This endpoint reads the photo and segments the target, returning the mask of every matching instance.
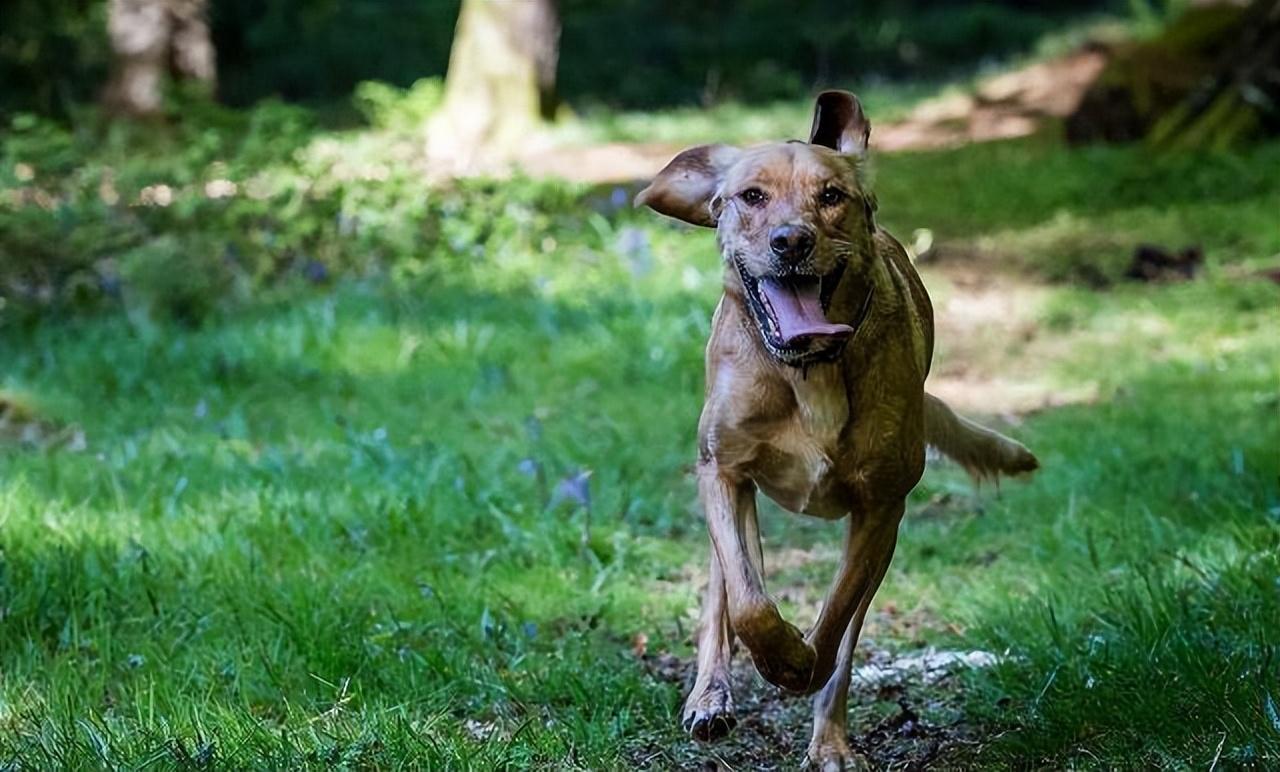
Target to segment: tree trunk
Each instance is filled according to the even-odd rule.
[[[1253,0],[1243,12],[1236,33],[1231,35],[1232,43],[1202,80],[1175,108],[1157,120],[1147,138],[1156,145],[1175,147],[1228,147],[1243,138],[1275,135],[1280,127],[1280,56],[1280,0]]]
[[[530,33],[528,41],[534,60],[538,84],[540,107],[540,117],[546,121],[554,121],[559,104],[556,80],[561,29],[556,0],[535,0],[529,3],[532,7],[529,12],[532,16],[529,25]]]
[[[211,92],[216,84],[216,58],[208,21],[208,0],[168,0],[171,23],[170,63],[171,72],[177,77],[197,81],[207,86]]]
[[[1216,148],[1280,134],[1280,21],[1280,0],[1253,0],[1249,2],[1220,2],[1195,2],[1154,38],[1112,49],[1109,62],[1064,124],[1068,140],[1074,142],[1125,142],[1143,140],[1157,147]]]
[[[518,152],[523,140],[545,120],[553,119],[556,108],[555,81],[560,31],[556,0],[463,0],[452,46],[442,106],[428,124],[428,154],[439,163],[446,163],[455,171],[471,168],[479,161],[507,159]]]
[[[103,103],[111,112],[138,117],[156,115],[162,106],[162,89],[166,75],[203,82],[212,90],[216,78],[215,55],[207,21],[207,0],[110,0],[108,10],[108,35],[114,58],[111,77],[103,93]]]

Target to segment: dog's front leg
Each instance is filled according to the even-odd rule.
[[[757,669],[768,682],[793,691],[806,691],[811,681],[815,652],[797,628],[783,619],[775,603],[765,594],[754,505],[755,488],[751,481],[732,478],[722,472],[713,460],[699,464],[699,490],[715,556],[719,560],[724,578],[728,613],[732,628],[750,652]]]
[[[847,691],[848,665],[869,605],[887,570],[894,552],[899,524],[904,511],[904,502],[899,502],[871,510],[866,515],[850,514],[843,556],[835,578],[814,627],[806,639],[816,653],[811,690],[835,681],[838,690],[841,678]],[[848,654],[844,655],[843,639],[849,638]],[[837,672],[837,658],[845,671]],[[840,700],[839,710],[844,711],[844,701]]]
[[[697,645],[698,656],[696,681],[684,704],[682,724],[695,740],[707,742],[715,741],[728,734],[736,725],[731,692],[731,666],[734,635],[728,611],[723,569],[712,545],[709,563],[709,580],[703,606]],[[763,573],[763,558],[755,507],[755,498],[749,492],[738,499],[749,555],[757,571]]]

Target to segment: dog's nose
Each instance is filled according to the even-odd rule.
[[[808,257],[814,248],[815,238],[813,231],[806,226],[789,224],[775,227],[770,231],[770,247],[773,253],[781,258],[793,261],[798,261]]]

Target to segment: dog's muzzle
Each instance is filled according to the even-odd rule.
[[[742,280],[749,308],[766,346],[775,357],[784,362],[798,365],[810,361],[837,356],[847,341],[856,331],[856,326],[828,321],[826,312],[844,271],[844,264],[840,263],[832,272],[822,276],[794,273],[756,278],[750,274],[739,259],[733,262]]]

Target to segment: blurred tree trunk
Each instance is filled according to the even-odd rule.
[[[212,90],[216,79],[215,54],[207,20],[207,0],[110,0],[108,8],[108,35],[113,55],[112,75],[103,93],[103,103],[111,112],[132,116],[149,116],[159,112],[162,101],[162,88],[166,74],[204,83]]]
[[[1254,0],[1245,9],[1230,45],[1201,82],[1173,109],[1156,121],[1147,138],[1157,145],[1191,147],[1226,147],[1245,137],[1275,134],[1280,127],[1280,0]]]
[[[553,119],[558,105],[555,87],[560,31],[556,0],[463,0],[452,45],[442,106],[428,124],[428,155],[461,170],[470,167],[479,159],[506,159],[517,152],[523,139],[543,121]]]
[[[1124,142],[1144,140],[1157,147],[1218,148],[1280,134],[1280,0],[1194,2],[1155,37],[1112,48],[1108,64],[1084,95],[1074,113],[1067,118],[1065,128],[1070,142]]]

